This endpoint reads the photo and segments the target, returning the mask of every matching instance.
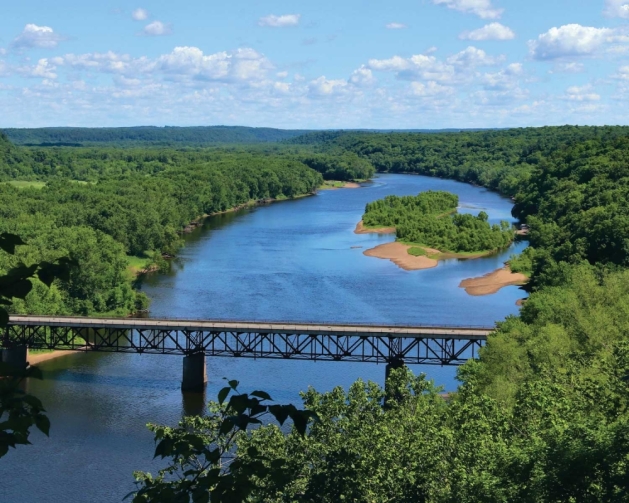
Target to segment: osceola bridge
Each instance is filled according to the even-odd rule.
[[[122,353],[140,353],[184,356],[182,390],[202,390],[206,382],[205,357],[228,357],[386,363],[387,370],[407,364],[459,365],[475,356],[494,328],[423,326],[367,325],[267,322],[179,320],[165,319],[101,318],[31,316],[11,316],[8,325],[0,336],[2,361],[23,367],[27,365],[28,349],[77,350]]]

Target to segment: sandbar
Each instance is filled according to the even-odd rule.
[[[459,287],[464,288],[469,295],[475,296],[479,296],[495,294],[502,288],[508,286],[518,286],[523,285],[529,280],[524,274],[512,272],[508,266],[487,274],[481,277],[465,279],[460,283]]]
[[[396,232],[395,227],[368,228],[365,228],[362,219],[356,226],[354,233],[359,234],[368,234],[372,233],[379,234],[392,234]]]
[[[433,259],[426,256],[414,256],[409,254],[408,249],[412,247],[401,243],[397,242],[386,243],[365,251],[363,255],[384,259],[388,259],[399,267],[407,271],[433,268],[438,265],[438,260]]]

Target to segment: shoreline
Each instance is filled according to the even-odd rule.
[[[329,181],[324,181],[324,184],[320,186],[317,190],[328,190],[349,189],[354,189],[361,188],[360,184],[356,182],[346,182],[327,180]]]
[[[496,270],[480,277],[464,279],[459,285],[460,288],[464,288],[467,294],[474,296],[482,296],[491,295],[496,293],[503,288],[509,286],[522,286],[528,282],[528,277],[521,273],[513,273],[508,266],[504,267]]]
[[[83,352],[78,350],[54,350],[49,352],[43,353],[27,354],[27,360],[30,365],[37,365],[44,362],[60,358],[60,357],[67,356]]]
[[[356,234],[393,234],[396,232],[395,227],[368,228],[365,227],[362,220],[356,225],[354,232]]]

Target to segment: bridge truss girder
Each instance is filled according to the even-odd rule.
[[[10,324],[0,340],[0,347],[26,346],[32,349],[74,350],[123,353],[190,355],[202,353],[206,356],[300,360],[388,363],[394,361],[402,361],[407,364],[450,365],[459,365],[471,358],[475,358],[484,342],[484,337],[459,337],[439,335],[430,336],[404,335],[360,335],[301,333],[266,331],[242,331],[159,328],[136,328],[130,329],[104,326],[72,327],[27,324]]]

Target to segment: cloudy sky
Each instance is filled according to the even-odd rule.
[[[220,2],[204,0],[157,1],[22,0],[4,3],[0,20],[0,127],[176,125],[239,125],[293,128],[424,128],[534,126],[564,124],[629,124],[629,0],[321,0],[309,3],[286,0],[234,0]]]

